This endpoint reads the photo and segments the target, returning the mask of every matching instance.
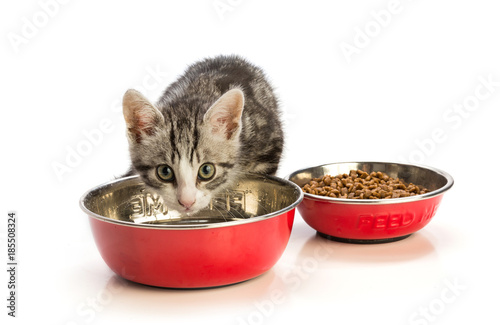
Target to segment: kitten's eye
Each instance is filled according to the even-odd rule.
[[[198,177],[201,180],[205,180],[203,181],[209,180],[214,176],[215,172],[215,167],[213,164],[209,163],[205,163],[199,168]]]
[[[156,171],[157,175],[161,180],[166,181],[172,181],[175,179],[173,170],[167,165],[161,165],[157,167]]]

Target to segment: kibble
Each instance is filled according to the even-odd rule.
[[[423,194],[429,192],[425,187],[411,183],[407,183],[398,178],[395,179],[380,171],[368,173],[361,170],[350,170],[349,174],[340,174],[336,176],[326,175],[320,178],[315,178],[301,188],[306,193],[336,198],[357,199],[384,199],[408,197]]]

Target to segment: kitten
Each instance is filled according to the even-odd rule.
[[[139,174],[147,187],[160,195],[169,209],[185,214],[194,213],[207,206],[213,196],[236,183],[246,173],[275,174],[281,157],[284,142],[277,101],[272,88],[261,69],[237,56],[220,56],[200,61],[190,66],[179,79],[169,86],[155,105],[150,102],[140,93],[134,90],[128,90],[123,97],[123,111],[128,131],[129,148],[132,165],[129,174]]]

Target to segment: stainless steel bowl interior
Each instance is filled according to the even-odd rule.
[[[170,211],[161,198],[156,193],[148,191],[138,176],[134,176],[116,180],[97,187],[84,194],[80,202],[81,208],[90,216],[106,221],[135,226],[161,228],[184,228],[188,229],[204,227],[222,226],[256,221],[272,217],[290,210],[300,203],[304,194],[296,184],[276,177],[257,175],[249,175],[233,188],[224,192],[213,198],[209,206],[195,214],[189,215],[181,215],[175,211]]]
[[[387,162],[347,162],[343,163],[335,163],[322,165],[303,169],[295,172],[287,178],[301,187],[308,183],[313,178],[318,178],[328,174],[334,176],[346,173],[348,174],[350,170],[361,170],[369,173],[373,171],[379,171],[387,173],[391,178],[400,178],[406,182],[424,186],[432,192],[421,195],[410,197],[394,199],[376,200],[359,200],[330,198],[309,194],[305,194],[306,197],[322,200],[341,201],[347,203],[370,203],[374,204],[381,203],[393,203],[406,201],[410,201],[423,198],[428,198],[442,193],[451,188],[454,182],[452,177],[447,173],[435,168],[423,166],[406,164]]]

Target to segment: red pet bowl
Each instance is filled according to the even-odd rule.
[[[354,243],[378,243],[389,242],[403,239],[427,225],[435,214],[445,192],[453,186],[453,178],[445,172],[434,168],[414,165],[382,162],[351,162],[349,163],[337,163],[302,169],[291,174],[288,179],[301,187],[308,183],[312,178],[318,178],[328,174],[332,176],[347,173],[351,170],[361,170],[366,172],[379,171],[384,172],[393,178],[400,178],[406,182],[424,186],[432,191],[425,194],[401,198],[387,199],[347,199],[333,198],[305,193],[303,201],[297,208],[305,221],[322,236],[333,240]]]
[[[117,180],[99,186],[84,194],[79,205],[88,216],[96,244],[103,259],[114,272],[126,279],[147,285],[174,288],[200,288],[221,286],[237,283],[259,276],[271,268],[281,256],[288,242],[293,223],[295,208],[303,198],[303,193],[294,183],[274,177],[250,175],[235,187],[212,200],[210,207],[192,216],[181,216],[170,213],[159,197],[146,191],[142,182],[135,176]]]

